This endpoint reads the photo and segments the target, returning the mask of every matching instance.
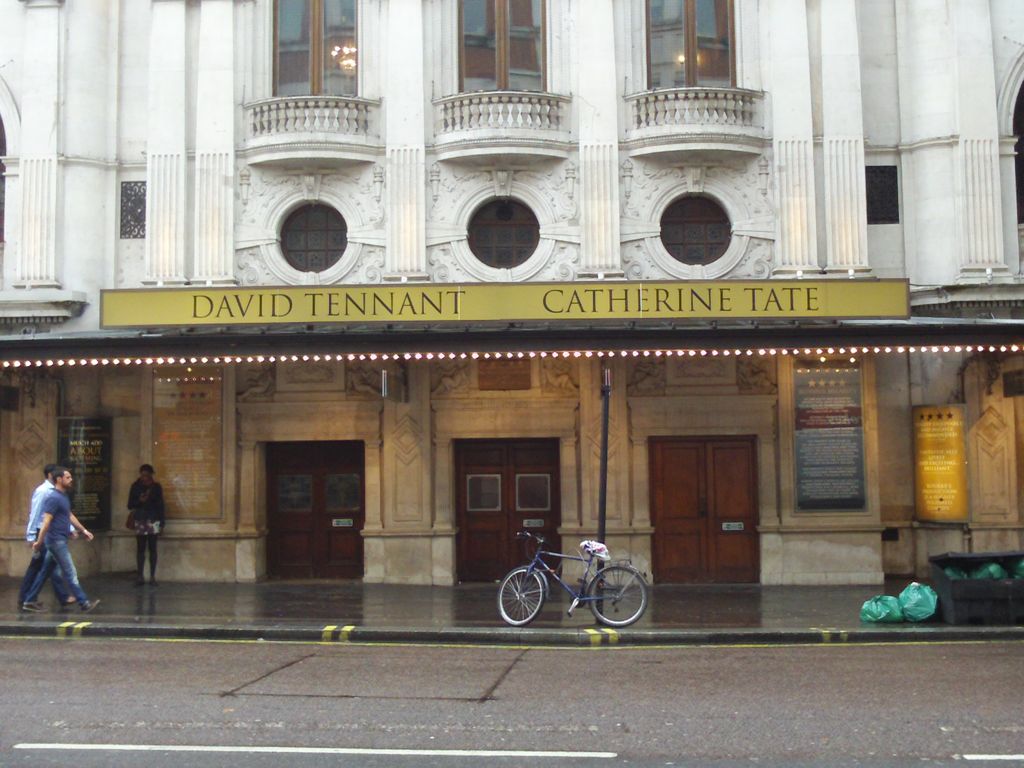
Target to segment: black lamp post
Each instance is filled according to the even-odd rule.
[[[601,393],[602,401],[601,443],[598,512],[598,521],[597,540],[605,544],[606,528],[606,510],[607,492],[609,421],[609,407],[611,388],[611,370],[603,367]]]

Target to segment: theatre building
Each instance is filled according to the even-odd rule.
[[[857,584],[926,573],[930,554],[1023,548],[1024,332],[1019,222],[1024,220],[1024,166],[1016,144],[1024,122],[1024,7],[992,0],[27,0],[0,4],[0,573],[20,575],[29,555],[23,537],[29,497],[47,462],[69,463],[76,477],[75,510],[99,535],[74,553],[84,573],[132,570],[135,542],[125,526],[127,492],[141,462],[154,464],[169,506],[160,567],[167,580],[346,579],[422,585],[495,580],[523,556],[515,532],[530,529],[568,550],[597,531],[605,434],[607,543],[661,583]]]

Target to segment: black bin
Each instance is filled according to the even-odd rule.
[[[939,597],[938,608],[944,622],[952,624],[1007,625],[1024,624],[1024,578],[1010,578],[997,580],[985,579],[950,579],[943,570],[946,566],[956,566],[968,573],[987,562],[995,562],[1001,565],[1007,572],[1011,572],[1015,563],[1024,556],[1024,552],[947,553],[930,557],[932,583]]]

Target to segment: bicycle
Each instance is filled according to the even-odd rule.
[[[535,619],[549,596],[549,577],[553,577],[573,600],[567,612],[570,617],[579,604],[587,603],[599,623],[614,627],[628,626],[638,620],[644,613],[648,600],[647,583],[640,571],[627,562],[618,562],[596,567],[591,577],[591,570],[595,563],[610,561],[606,546],[598,542],[584,541],[580,543],[580,556],[543,550],[545,539],[526,531],[516,534],[516,539],[533,539],[536,543],[536,550],[531,561],[512,570],[502,579],[498,592],[498,610],[503,620],[513,626],[523,626]],[[585,563],[586,567],[577,591],[557,573],[563,562],[569,560]],[[544,557],[561,560],[555,568]]]

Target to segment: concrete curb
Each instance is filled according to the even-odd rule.
[[[32,622],[0,621],[0,636],[14,637],[105,638],[168,640],[275,641],[343,643],[394,643],[571,647],[743,645],[785,645],[941,642],[1024,641],[1024,627],[925,625],[893,628],[721,629],[614,629],[602,627],[563,629],[496,627],[443,627],[439,628],[373,627],[339,624],[319,626],[301,625],[235,625],[147,624],[82,620],[57,622]]]

